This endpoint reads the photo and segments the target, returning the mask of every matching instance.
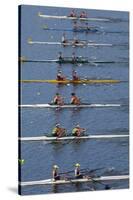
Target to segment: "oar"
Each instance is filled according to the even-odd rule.
[[[90,177],[87,179],[91,179],[93,183],[97,183],[103,185],[105,188],[105,190],[111,189],[111,187],[107,184],[100,182],[100,180],[93,180],[95,179]]]
[[[61,175],[62,174],[68,174],[74,172],[74,170],[72,170],[70,171],[58,173]]]
[[[94,183],[98,183],[99,184],[104,185],[105,189],[108,190],[106,189],[111,189],[109,185],[107,184],[105,184],[101,182],[99,181],[101,180],[97,181],[99,180],[94,180],[92,177],[91,179]],[[99,168],[93,169],[88,171],[88,173],[90,173],[94,172],[98,170],[104,169],[104,167]],[[82,171],[82,170],[83,169],[79,170]],[[90,178],[90,177],[89,176],[89,178]]]
[[[64,174],[73,173],[74,172],[74,168],[73,170],[65,172],[58,173],[60,174]],[[80,171],[84,170],[86,169],[81,169]],[[89,168],[85,168],[87,169]]]
[[[87,175],[88,173],[88,175],[93,173],[94,172],[105,168],[104,167],[98,168],[92,170],[84,169],[79,170],[81,171],[81,174]]]
[[[106,167],[101,167],[99,168],[93,169],[88,172],[91,173],[105,168]]]
[[[48,28],[48,24],[47,26],[46,24],[42,26],[42,28],[47,30]]]
[[[87,171],[90,173],[91,173],[98,170],[104,169],[104,167],[100,167],[102,168],[98,168],[91,170]],[[58,173],[61,174],[65,174],[74,172],[74,170],[72,170],[70,171]],[[80,169],[80,171],[85,171],[86,169],[86,171],[90,168],[82,168],[84,169]]]

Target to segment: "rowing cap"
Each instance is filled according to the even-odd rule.
[[[77,123],[76,128],[79,128],[81,126],[78,124]]]
[[[75,167],[80,167],[80,165],[81,164],[77,163],[76,162]]]
[[[54,169],[58,169],[59,167],[56,165],[53,166]]]
[[[56,124],[56,127],[59,127],[60,125],[61,124]]]

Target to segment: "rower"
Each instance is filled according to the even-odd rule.
[[[77,21],[74,21],[73,28],[75,30],[79,29],[78,28]]]
[[[77,59],[76,55],[75,57],[75,52],[73,52],[72,55],[72,62],[75,62]]]
[[[80,100],[76,95],[75,93],[71,93],[72,98],[71,96],[71,102],[70,103],[74,105],[80,105],[81,104]]]
[[[74,44],[78,44],[79,42],[79,40],[75,37],[74,36],[73,43]]]
[[[62,52],[59,52],[58,57],[59,61],[62,61],[63,59],[63,57]]]
[[[81,164],[77,163],[75,165],[75,177],[76,179],[80,179],[84,177],[83,176],[80,172],[80,165]]]
[[[80,18],[87,18],[87,13],[84,11],[82,11],[80,15]]]
[[[77,81],[80,80],[80,79],[77,74],[77,71],[73,70],[72,75],[72,79],[73,81]]]
[[[56,165],[53,166],[52,174],[54,181],[59,180],[60,180],[59,171],[58,173],[59,167]]]
[[[65,80],[66,80],[65,76],[61,73],[63,72],[59,70],[57,74],[56,80],[60,81]]]
[[[69,17],[76,17],[77,16],[74,9],[72,9],[72,11],[70,13]]]
[[[72,133],[72,135],[78,137],[82,136],[86,130],[87,129],[81,128],[79,124],[78,124],[73,128]]]
[[[88,22],[85,23],[86,26],[84,28],[88,30],[91,30],[91,28],[88,24]]]
[[[63,105],[64,103],[63,99],[59,93],[56,93],[55,97],[54,98],[53,103],[56,105]]]
[[[74,21],[73,28],[75,31],[79,30],[85,27],[78,25],[77,21]]]
[[[52,132],[52,136],[55,137],[62,137],[66,135],[66,129],[65,129],[61,127],[60,128],[60,124],[55,124],[57,125],[53,128]]]
[[[66,34],[64,32],[62,38],[62,43],[67,43]]]

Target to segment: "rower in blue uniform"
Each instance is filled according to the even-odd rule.
[[[76,62],[77,58],[75,55],[75,52],[73,52],[72,55],[72,62]]]
[[[59,61],[62,61],[63,59],[63,57],[62,52],[59,52],[58,57]]]

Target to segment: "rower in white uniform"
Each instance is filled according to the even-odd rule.
[[[59,172],[59,168],[56,164],[55,166],[54,164],[52,172],[52,176],[54,180],[54,181],[59,180],[60,180]]]
[[[81,164],[77,163],[75,165],[75,177],[76,179],[80,179],[84,177],[83,176],[80,172],[80,165]]]
[[[67,43],[66,34],[64,32],[62,38],[62,43]]]

